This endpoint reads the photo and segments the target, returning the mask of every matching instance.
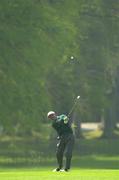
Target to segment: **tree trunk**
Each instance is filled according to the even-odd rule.
[[[104,131],[102,135],[102,137],[107,138],[111,138],[115,137],[114,131],[115,127],[116,119],[116,115],[115,100],[115,95],[114,90],[112,94],[110,94],[108,98],[110,98],[110,104],[106,109],[105,107],[104,116]]]
[[[113,119],[113,112],[112,108],[109,108],[105,110],[104,125],[104,131],[102,137],[107,138],[112,138],[114,134],[113,132],[114,128]]]

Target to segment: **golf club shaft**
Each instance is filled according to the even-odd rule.
[[[72,113],[77,104],[78,100],[77,97],[76,99],[69,113],[68,112],[68,116],[69,118]]]

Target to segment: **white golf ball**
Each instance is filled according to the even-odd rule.
[[[77,99],[81,98],[79,97],[81,96],[77,96]]]
[[[71,59],[74,59],[73,55],[72,57],[71,55]]]

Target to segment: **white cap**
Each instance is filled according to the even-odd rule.
[[[47,115],[48,118],[51,114],[52,115],[56,113],[53,111],[49,111]]]

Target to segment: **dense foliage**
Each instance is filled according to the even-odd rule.
[[[79,115],[83,121],[100,121],[103,115],[106,122],[110,117],[114,125],[118,120],[119,93],[118,89],[119,85],[118,75],[119,57],[119,2],[115,0],[24,0],[0,0],[0,52],[0,110],[1,108],[0,122],[1,132],[22,134],[30,132],[34,130],[40,131],[41,124],[47,122],[46,113],[52,109],[59,113],[67,113],[71,107],[75,97],[80,94],[82,98],[78,110]],[[73,62],[69,57],[74,56]],[[113,108],[113,113],[109,116],[110,112]]]

